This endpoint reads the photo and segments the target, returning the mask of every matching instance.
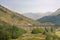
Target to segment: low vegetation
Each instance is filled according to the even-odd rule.
[[[45,28],[46,27],[42,28],[36,28],[30,29],[30,30],[29,34],[26,29],[25,31],[25,29],[16,27],[17,26],[10,25],[2,21],[0,23],[0,40],[9,40],[14,39],[21,40],[19,39],[24,40],[59,40],[60,38],[59,36],[54,33],[56,32],[54,28],[51,27]]]
[[[36,28],[32,30],[32,34],[44,33],[45,29],[43,28]]]
[[[55,28],[50,27],[46,28],[45,27],[43,28],[37,28],[29,29],[30,31],[29,33],[28,30],[23,29],[25,28],[19,28],[15,26],[8,24],[2,21],[0,23],[0,40],[9,40],[13,39],[22,40],[60,40],[60,37],[57,35],[56,35],[55,31],[56,33]]]
[[[4,40],[15,39],[19,37],[23,34],[27,32],[24,30],[24,29],[16,27],[17,26],[13,26],[5,23],[6,24],[2,24],[1,22],[0,27],[0,40]]]

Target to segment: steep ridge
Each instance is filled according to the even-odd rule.
[[[37,27],[37,25],[40,25],[40,23],[36,21],[26,17],[18,13],[12,11],[6,8],[1,5],[0,6],[0,20],[1,20],[12,25],[20,27],[26,27],[30,26],[34,27],[32,26]]]

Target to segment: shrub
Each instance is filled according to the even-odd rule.
[[[46,35],[46,40],[53,40],[53,37],[49,35]]]
[[[45,30],[43,34],[47,34],[45,35],[52,33],[56,32],[54,31],[56,30],[52,27],[47,27],[49,28],[45,28]]]
[[[15,26],[9,25],[9,24],[2,24],[2,25],[0,25],[0,30],[1,30],[1,32],[3,32],[1,33],[1,36],[3,36],[2,38],[10,36],[11,37],[11,39],[15,39],[22,35],[22,34],[26,33],[26,31],[24,29],[21,28],[19,28]],[[2,34],[2,33],[5,33],[5,34]],[[5,33],[6,31],[7,33]],[[4,35],[6,35],[5,37]],[[7,36],[7,35],[9,35]]]
[[[13,31],[11,33],[12,39],[18,38],[20,36],[25,33],[27,32],[24,30],[24,29],[13,26],[14,27],[10,30]]]
[[[34,34],[43,33],[44,32],[44,28],[36,28],[32,30],[33,35]]]
[[[0,40],[10,40],[11,38],[10,34],[8,33],[10,32],[0,30]]]

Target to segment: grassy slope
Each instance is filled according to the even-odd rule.
[[[4,24],[7,24],[8,25],[8,24],[12,24],[12,25],[21,27],[22,26],[23,27],[24,26],[24,28],[26,28],[26,29],[28,32],[26,34],[24,34],[25,35],[25,37],[22,37],[22,39],[24,38],[24,40],[28,40],[29,38],[30,40],[35,39],[36,40],[36,39],[39,39],[40,40],[39,35],[37,34],[37,37],[35,35],[32,34],[30,34],[30,32],[31,31],[30,28],[26,28],[26,27],[30,26],[28,24],[31,24],[32,27],[36,27],[40,25],[40,23],[31,19],[28,18],[22,15],[15,12],[14,12],[0,5],[0,26],[1,24],[4,25]],[[18,40],[22,40],[19,37]],[[28,36],[26,36],[27,34]],[[7,24],[7,23],[9,23]],[[32,37],[31,36],[32,36]],[[31,39],[30,38],[31,38]]]
[[[29,25],[30,23],[32,27],[33,25],[37,27],[37,25],[41,24],[40,23],[31,19],[28,18],[22,15],[12,11],[0,5],[0,19],[4,21],[13,25],[19,26],[19,27],[23,26],[24,27],[28,27]]]

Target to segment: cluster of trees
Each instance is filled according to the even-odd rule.
[[[0,24],[0,40],[6,40],[15,39],[22,35],[22,34],[26,33],[26,30],[22,29],[23,28],[18,28],[18,27],[7,24]]]

